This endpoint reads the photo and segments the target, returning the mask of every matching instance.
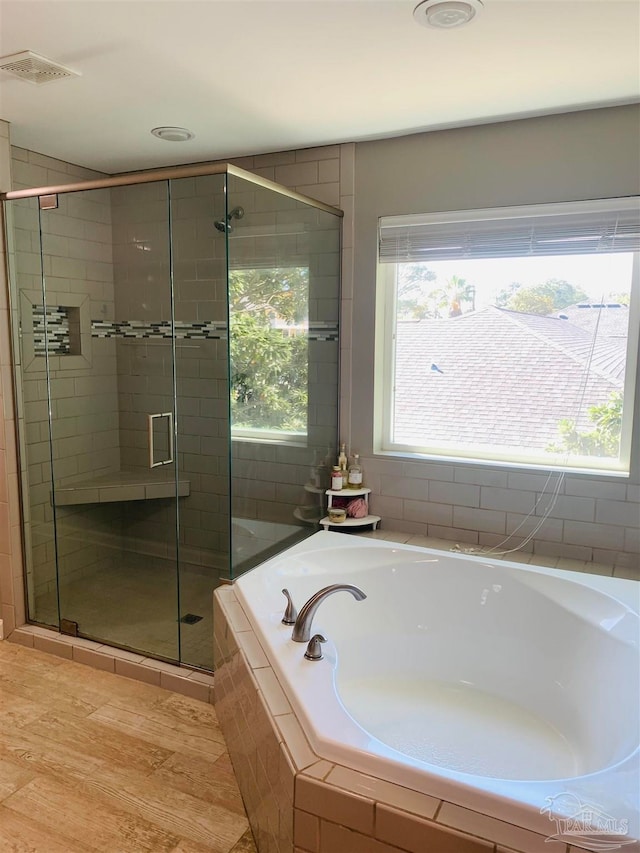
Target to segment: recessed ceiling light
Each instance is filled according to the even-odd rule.
[[[483,0],[425,0],[414,9],[413,15],[415,20],[421,25],[435,28],[448,29],[458,27],[470,22],[483,8]]]
[[[180,142],[188,141],[194,138],[196,134],[185,128],[164,126],[162,127],[157,127],[151,130],[151,134],[165,141]]]

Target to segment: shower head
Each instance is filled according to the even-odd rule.
[[[216,229],[223,233],[230,233],[233,229],[231,222],[232,219],[242,219],[245,214],[244,208],[240,206],[237,206],[228,213],[225,219],[219,220],[214,223]]]

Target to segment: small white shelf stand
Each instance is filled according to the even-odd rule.
[[[305,514],[304,508],[296,507],[293,512],[293,515],[295,519],[305,525],[315,527],[320,523],[320,512],[313,514]]]
[[[380,516],[369,514],[361,518],[352,518],[348,517],[342,522],[332,522],[328,515],[320,519],[319,523],[326,529],[333,528],[337,530],[347,528],[362,527],[371,526],[376,529],[381,520]],[[363,497],[366,503],[368,509],[369,503],[369,495],[372,489],[366,488],[354,489],[326,490],[325,493],[328,497],[328,509],[333,506],[333,500],[335,497],[348,498]]]
[[[303,490],[308,494],[314,496],[311,503],[299,506],[294,509],[293,515],[296,520],[307,526],[317,527],[324,512],[324,497],[326,489],[318,486],[312,483],[306,483]]]

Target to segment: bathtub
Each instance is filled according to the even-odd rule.
[[[581,809],[608,822],[605,835],[618,835],[621,846],[639,838],[639,586],[634,582],[475,557],[322,531],[250,571],[233,585],[238,599],[314,752],[323,759],[544,835]],[[324,634],[323,660],[311,662],[302,657],[307,645],[291,641],[291,629],[280,622],[286,602],[281,590],[286,586],[298,608],[316,591],[332,583],[355,583],[368,597],[360,603],[343,590],[324,600],[317,612],[311,632]]]

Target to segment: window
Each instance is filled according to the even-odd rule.
[[[586,470],[628,471],[638,338],[640,221],[638,198],[414,216],[385,217],[380,220],[376,398],[378,451]]]
[[[292,267],[237,269],[230,272],[230,308],[231,420],[233,438],[301,440],[307,435],[308,369],[308,323],[309,271],[307,267]]]

